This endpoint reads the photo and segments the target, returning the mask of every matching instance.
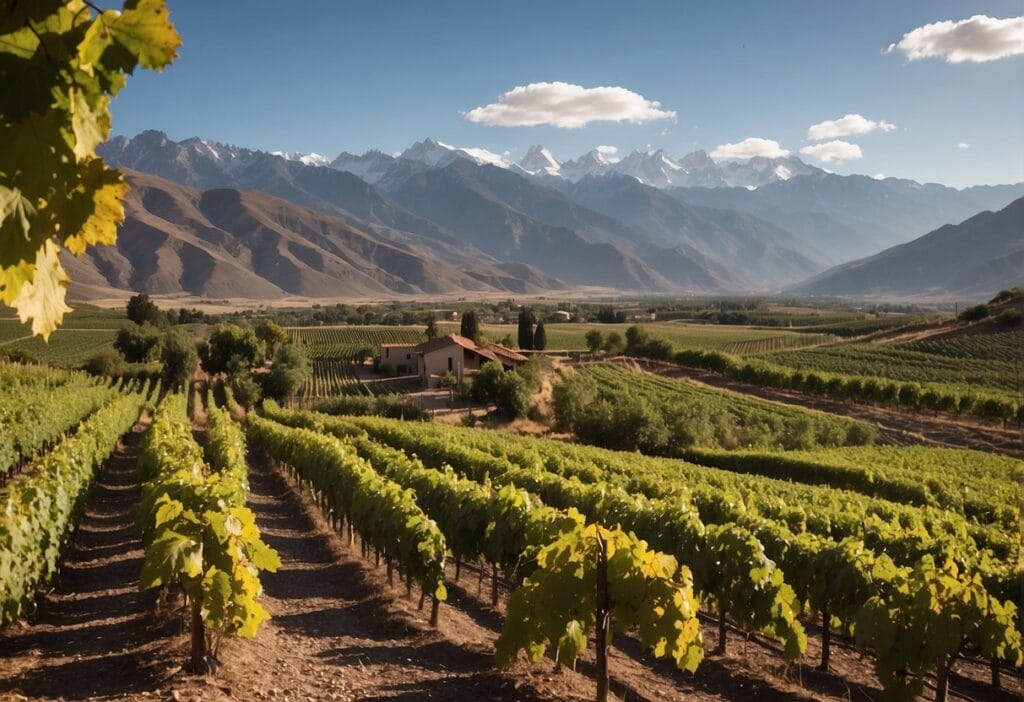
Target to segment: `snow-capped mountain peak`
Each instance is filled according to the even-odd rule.
[[[632,176],[642,183],[655,187],[662,188],[685,185],[687,175],[685,169],[661,149],[644,151],[635,150],[613,166],[613,170],[622,174]]]
[[[290,152],[274,151],[270,153],[290,161],[296,161],[309,166],[326,167],[330,165],[331,161],[329,158],[320,154],[313,152],[306,154],[298,152]]]
[[[394,162],[395,158],[378,150],[370,150],[361,155],[357,155],[343,152],[329,164],[331,168],[342,171],[350,172],[368,183],[375,184],[383,177]]]
[[[509,168],[512,164],[505,157],[481,148],[471,147],[458,147],[428,138],[416,143],[401,153],[399,157],[422,162],[431,167],[442,167],[447,165],[457,158],[465,158],[479,165],[488,164],[503,168]]]
[[[550,175],[558,176],[561,168],[561,165],[557,159],[548,149],[540,145],[534,145],[527,152],[522,159],[518,162],[518,166],[523,170],[533,175],[544,173]]]

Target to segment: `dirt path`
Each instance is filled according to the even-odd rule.
[[[146,427],[140,424],[128,435],[111,458],[100,469],[84,517],[64,555],[62,570],[52,590],[45,595],[29,626],[16,624],[0,631],[0,699],[18,699],[22,696],[51,699],[98,697],[128,697],[159,686],[168,672],[163,656],[168,632],[152,618],[154,594],[138,592],[138,580],[143,554],[135,523],[139,497],[135,468],[141,434]]]
[[[512,700],[573,699],[573,694],[546,693],[523,678],[494,670],[492,644],[485,629],[457,609],[443,606],[440,632],[428,628],[426,612],[417,612],[418,589],[413,600],[406,600],[403,587],[388,589],[382,568],[374,570],[372,563],[356,558],[328,528],[326,522],[310,512],[284,476],[259,459],[252,464],[250,504],[266,541],[279,552],[283,565],[277,573],[261,576],[265,591],[262,601],[272,616],[254,641],[231,641],[223,655],[216,687],[237,700],[258,698],[363,700],[392,699]],[[215,697],[216,688],[205,688],[202,698]]]
[[[681,377],[703,384],[787,404],[810,408],[865,421],[875,425],[887,441],[899,444],[917,444],[974,449],[1001,453],[1013,456],[1024,456],[1024,442],[1019,429],[1005,429],[978,421],[907,413],[866,404],[842,402],[791,391],[750,384],[707,371],[676,366],[666,367],[646,365],[648,369],[669,377]]]

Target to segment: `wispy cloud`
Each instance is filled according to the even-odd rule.
[[[826,163],[860,159],[863,155],[861,149],[858,145],[840,140],[831,141],[801,148],[799,153],[813,158],[821,162]]]
[[[710,157],[716,160],[747,159],[758,156],[772,158],[785,157],[789,155],[791,151],[781,148],[778,141],[754,137],[749,137],[740,142],[723,144],[718,146],[711,152]]]
[[[971,144],[962,141],[957,143],[956,148],[962,150],[966,150],[971,148]]]
[[[578,128],[595,121],[606,121],[640,123],[675,118],[676,112],[662,109],[658,101],[649,100],[639,94],[622,87],[601,87],[589,88],[563,82],[542,82],[516,87],[500,96],[497,102],[472,109],[464,115],[469,121],[495,126],[507,127],[549,125],[564,128]]]
[[[877,130],[886,132],[896,130],[896,125],[884,120],[877,121],[868,119],[857,113],[853,113],[834,120],[828,120],[809,126],[807,133],[807,139],[814,140],[832,139],[840,137],[867,133]]]
[[[889,45],[883,53],[890,53],[898,48],[910,61],[934,57],[942,57],[949,63],[976,62],[986,62],[1024,54],[1024,17],[1017,17],[1001,19],[982,15],[976,15],[961,21],[941,21],[919,27],[905,34],[899,42]]]

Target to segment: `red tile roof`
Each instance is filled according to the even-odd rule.
[[[514,362],[524,363],[529,360],[527,357],[519,353],[500,344],[494,343],[493,342],[487,344],[484,348],[492,352],[497,356],[500,356]]]
[[[425,354],[454,345],[458,346],[475,353],[490,360],[496,360],[495,354],[487,349],[479,347],[470,339],[457,334],[449,334],[449,335],[433,339],[416,346],[416,354]]]

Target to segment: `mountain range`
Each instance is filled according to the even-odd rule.
[[[112,290],[222,298],[276,299],[286,295],[316,298],[488,292],[531,293],[563,288],[562,282],[526,265],[480,260],[472,266],[456,265],[437,256],[415,236],[403,241],[386,242],[341,220],[257,191],[222,188],[202,190],[176,184],[156,176],[126,171],[131,188],[125,200],[126,218],[115,246],[90,248],[87,254],[78,258],[67,255],[62,259],[74,280],[72,292],[80,297],[104,297]]]
[[[254,191],[286,200],[297,230],[274,220],[278,237],[291,243],[277,252],[288,265],[302,267],[287,255],[310,228],[324,230],[326,220],[335,221],[329,239],[311,244],[325,253],[323,270],[319,264],[287,280],[267,277],[265,266],[248,266],[257,277],[287,293],[329,297],[360,294],[497,291],[521,292],[591,285],[641,293],[771,293],[814,279],[831,267],[910,240],[944,224],[959,222],[983,210],[998,209],[1024,194],[1024,184],[957,190],[940,185],[832,174],[792,157],[719,162],[698,151],[676,159],[662,151],[635,152],[620,160],[601,147],[563,164],[545,147],[533,146],[518,163],[483,149],[456,147],[426,138],[396,156],[373,150],[360,155],[344,153],[332,160],[317,154],[268,153],[194,138],[176,142],[160,132],[146,131],[133,138],[116,137],[98,149],[110,165],[148,174],[147,191],[174,191],[173,184],[192,190],[174,197],[263,212],[268,205]],[[196,234],[194,226],[220,228],[234,247],[248,248],[252,232],[227,228],[208,207],[168,210],[162,226],[171,240],[175,231]],[[143,285],[137,273],[147,269],[144,261],[132,262],[133,246],[119,244],[121,263],[97,265],[91,285],[114,287]],[[181,289],[220,296],[246,297],[265,289],[238,272],[239,292],[229,295],[231,285],[182,273]],[[438,274],[436,286],[410,265],[390,266],[366,253],[365,240],[376,242],[383,252],[401,252]],[[122,235],[132,240],[155,213],[134,202]],[[349,263],[365,273],[376,265],[380,270],[361,277],[330,263],[346,245],[356,249]],[[170,291],[175,286],[162,277],[157,289]],[[222,193],[235,191],[239,205]],[[181,263],[190,268],[190,252]]]
[[[913,241],[887,249],[875,255],[839,266],[793,288],[792,293],[828,295],[908,296],[953,295],[965,298],[987,298],[994,290],[1009,289],[1024,284],[1024,198],[1019,198],[998,212],[984,211],[958,224],[945,225]]]

